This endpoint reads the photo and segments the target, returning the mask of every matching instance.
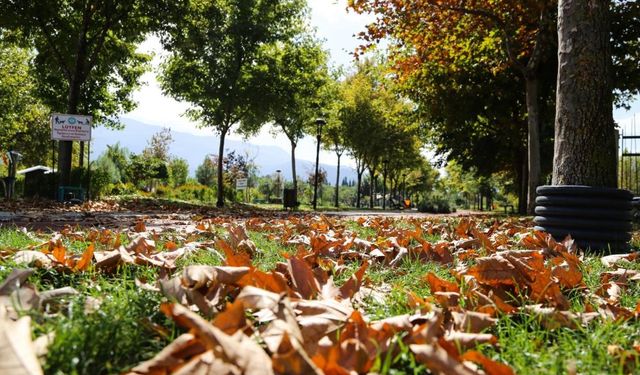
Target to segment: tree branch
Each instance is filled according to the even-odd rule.
[[[70,82],[72,78],[71,72],[56,44],[52,41],[52,32],[47,26],[40,12],[41,7],[37,6],[36,18],[40,28],[44,34],[46,42],[49,47],[53,52],[54,56]]]

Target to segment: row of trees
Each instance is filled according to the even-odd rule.
[[[589,51],[597,45],[599,53],[612,54],[613,71],[601,70],[599,78],[583,73],[600,62],[572,65],[565,76],[574,79],[578,76],[605,83],[605,91],[614,92],[616,105],[625,105],[640,88],[638,39],[640,35],[640,5],[637,1],[617,0],[589,4],[566,1],[561,4],[566,12],[558,14],[558,1],[485,1],[429,0],[406,1],[400,0],[349,0],[349,6],[359,12],[370,12],[378,14],[377,21],[361,34],[364,43],[360,50],[366,50],[383,38],[390,41],[395,69],[403,90],[419,107],[419,111],[438,153],[486,177],[497,172],[508,172],[520,193],[520,212],[533,209],[536,187],[544,176],[550,172],[554,134],[556,75],[558,71],[558,19],[573,19],[574,25],[593,25],[593,32],[587,28],[581,36],[594,38],[581,46],[579,51]],[[602,137],[590,137],[592,150],[599,143],[613,151],[613,127],[609,110],[606,106],[589,116],[601,118]],[[574,38],[575,31],[568,29],[561,43],[584,43]],[[576,46],[565,44],[564,57],[578,52]],[[609,41],[596,35],[610,35],[611,48],[604,48]],[[573,9],[590,8],[587,14]],[[575,117],[568,116],[566,120],[578,123]],[[612,28],[606,29],[610,19]]]
[[[34,123],[44,125],[47,112],[93,114],[95,123],[118,127],[117,115],[129,111],[135,106],[130,94],[140,85],[140,76],[149,69],[150,56],[138,52],[135,47],[152,33],[158,35],[168,55],[162,64],[159,77],[164,93],[190,104],[188,115],[203,126],[215,128],[221,136],[217,157],[217,206],[224,205],[224,184],[225,138],[231,129],[246,136],[254,134],[265,124],[272,124],[277,131],[285,134],[290,141],[294,189],[297,185],[295,166],[295,148],[305,134],[315,134],[314,122],[317,116],[325,117],[328,124],[323,131],[323,145],[340,157],[348,151],[358,162],[358,186],[366,168],[374,181],[381,173],[396,185],[402,171],[420,163],[420,143],[413,105],[399,97],[384,67],[371,61],[361,63],[345,78],[338,72],[331,72],[327,64],[328,57],[308,23],[308,8],[304,0],[202,0],[168,1],[133,0],[127,2],[88,0],[83,1],[48,0],[43,2],[1,2],[0,7],[0,42],[4,50],[10,51],[22,70],[11,73],[19,83],[2,85],[12,91],[2,97],[14,98],[22,104],[0,103],[22,119],[17,122],[10,118],[0,120],[15,131],[6,133],[13,138],[35,128]],[[57,156],[62,184],[69,184],[73,153],[72,142],[60,142]],[[143,171],[151,161],[165,159],[166,155],[133,158]],[[29,132],[30,135],[46,141],[46,133]],[[83,163],[84,145],[80,143],[79,164]],[[336,183],[336,205],[338,201],[339,174]]]

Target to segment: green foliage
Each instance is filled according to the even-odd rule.
[[[218,155],[223,158],[225,136],[234,124],[240,123],[239,133],[249,134],[258,130],[266,118],[268,105],[263,96],[269,84],[259,72],[269,68],[265,65],[264,52],[278,43],[285,43],[301,32],[303,24],[304,2],[300,0],[191,0],[184,3],[183,13],[165,25],[162,41],[170,55],[162,67],[161,86],[164,92],[179,100],[191,103],[188,115],[203,125],[215,128],[221,135]],[[224,189],[221,164],[218,169],[218,206],[224,205]]]
[[[189,166],[187,160],[182,158],[172,158],[168,165],[171,183],[175,187],[186,184],[189,171]]]
[[[136,185],[141,188],[150,189],[152,184],[152,179],[162,179],[166,180],[169,176],[168,168],[165,162],[157,158],[146,156],[145,154],[135,155],[134,153],[131,157],[129,166],[127,172],[129,181],[135,182]]]
[[[91,167],[91,183],[90,190],[92,199],[97,199],[110,192],[111,188],[113,185],[121,182],[120,172],[113,161],[105,154],[104,154],[94,162]]]
[[[147,158],[154,158],[165,162],[169,162],[170,158],[169,151],[169,147],[173,140],[170,128],[163,128],[162,130],[152,135],[151,139],[148,140],[147,146],[143,149],[142,154]]]
[[[34,78],[35,73],[30,64],[33,57],[29,50],[12,43],[8,34],[0,30],[0,130],[0,154],[11,150],[18,150],[23,156],[22,165],[29,166],[46,163],[51,145],[49,131],[48,115],[49,111],[36,96],[36,82]]]
[[[83,2],[64,0],[47,0],[38,2],[3,2],[0,6],[0,26],[10,30],[18,30],[26,43],[36,51],[35,63],[40,95],[47,104],[56,111],[80,112],[95,115],[95,122],[116,124],[109,116],[130,111],[135,106],[130,94],[138,87],[141,75],[146,71],[149,56],[136,52],[136,47],[155,26],[156,17],[152,17],[152,13],[159,4],[154,1],[139,0],[123,2],[106,2],[94,0]]]
[[[216,166],[211,155],[207,155],[204,159],[202,164],[196,168],[196,178],[199,183],[205,186],[212,187],[215,183],[215,179],[217,175]]]
[[[105,152],[105,154],[115,165],[120,174],[122,182],[126,182],[130,180],[127,179],[127,171],[129,167],[131,153],[126,147],[122,147],[118,141],[115,145],[107,145],[107,149]]]
[[[190,202],[215,203],[216,196],[216,192],[214,188],[198,184],[192,184],[188,183],[174,188],[159,186],[156,191],[157,196],[168,199],[175,199]]]

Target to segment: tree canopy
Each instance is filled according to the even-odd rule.
[[[130,94],[138,87],[140,78],[146,69],[149,56],[136,52],[137,45],[143,41],[147,33],[156,26],[154,12],[161,3],[149,0],[115,1],[100,1],[45,0],[36,2],[28,1],[5,1],[0,3],[0,28],[16,31],[28,46],[36,51],[35,62],[39,96],[54,111],[75,114],[87,114],[95,116],[94,122],[117,124],[111,117],[132,110],[134,105]],[[59,159],[62,183],[67,184],[70,178],[72,142],[60,142]]]
[[[183,12],[171,23],[165,25],[162,40],[170,55],[163,65],[161,83],[164,92],[179,100],[190,103],[189,116],[204,126],[216,128],[220,135],[218,159],[218,195],[217,206],[224,206],[224,188],[222,170],[225,137],[233,125],[239,124],[239,132],[249,134],[256,131],[262,124],[267,116],[268,106],[260,95],[266,82],[260,79],[257,72],[265,68],[265,60],[261,58],[265,50],[280,42],[286,43],[299,33],[305,11],[304,2],[300,0],[185,0]]]

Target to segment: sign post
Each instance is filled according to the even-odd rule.
[[[244,198],[246,204],[247,197],[248,179],[249,178],[237,178],[236,181],[236,190],[243,190],[244,192]]]
[[[51,114],[51,140],[68,141],[91,141],[91,133],[93,120],[92,116],[61,114]]]
[[[51,139],[54,141],[71,141],[90,142],[93,122],[93,117],[84,115],[67,114],[53,113],[50,118],[51,128]],[[69,189],[69,187],[59,186],[58,199],[65,200],[65,189]],[[82,154],[80,158],[84,158]],[[89,186],[87,186],[88,191]]]

